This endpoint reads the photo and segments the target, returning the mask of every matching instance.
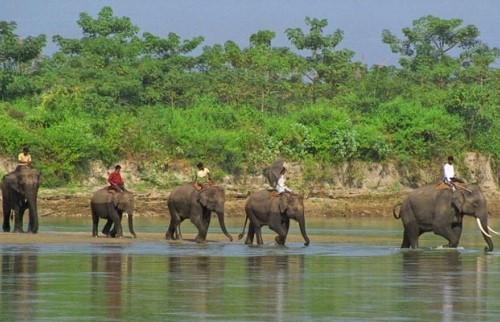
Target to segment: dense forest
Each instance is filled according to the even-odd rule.
[[[139,29],[128,17],[115,17],[111,7],[103,7],[96,18],[82,12],[77,23],[82,31],[81,39],[70,39],[57,35],[51,37],[58,49],[50,57],[42,55],[48,40],[45,34],[23,38],[16,34],[17,22],[0,21],[0,155],[15,157],[24,146],[28,146],[35,162],[44,175],[44,185],[54,187],[78,182],[87,175],[91,163],[99,159],[108,165],[123,159],[141,160],[151,167],[161,167],[170,160],[185,160],[192,165],[201,160],[217,171],[215,176],[252,174],[279,157],[306,164],[330,165],[351,161],[413,163],[423,163],[445,159],[448,154],[459,156],[468,151],[476,151],[489,156],[498,164],[500,155],[500,70],[493,67],[500,56],[500,50],[482,42],[479,30],[473,25],[464,25],[461,19],[442,19],[432,16],[422,17],[401,31],[381,30],[381,41],[400,57],[398,66],[370,66],[353,61],[354,51],[338,48],[344,37],[342,29],[330,30],[327,19],[305,18],[306,30],[292,26],[284,31],[291,47],[273,47],[275,31],[259,30],[250,36],[247,47],[241,47],[229,40],[222,44],[203,46],[204,38],[183,39],[173,32],[164,37],[145,32],[139,35]]]

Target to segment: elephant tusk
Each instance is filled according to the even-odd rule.
[[[489,231],[493,232],[495,234],[500,235],[500,233],[495,231],[488,226]]]
[[[484,230],[482,226],[479,218],[475,218],[477,219],[477,223],[482,233],[487,236],[491,238],[491,236]]]

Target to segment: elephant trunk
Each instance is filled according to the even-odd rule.
[[[134,232],[133,221],[133,211],[127,211],[128,219],[128,224],[130,233],[136,238],[137,237],[135,231]]]
[[[216,211],[217,217],[218,217],[219,223],[223,232],[228,238],[231,242],[233,241],[233,237],[229,234],[226,228],[224,221],[224,212],[222,211]]]
[[[484,249],[487,253],[493,251],[493,245],[491,237],[489,234],[489,229],[486,217],[486,214],[481,220],[478,216],[477,218],[477,222],[482,234],[485,241],[486,241],[487,245]]]
[[[305,241],[304,245],[307,246],[310,244],[310,241],[307,235],[305,227],[305,220],[304,216],[302,216],[296,221],[298,221],[300,230],[303,237]]]
[[[37,189],[36,187],[34,188],[25,190],[26,199],[28,203],[29,214],[29,218],[28,231],[34,234],[38,232],[39,225],[38,221],[37,202]]]

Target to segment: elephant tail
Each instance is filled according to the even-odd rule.
[[[245,221],[243,228],[242,234],[241,232],[238,236],[238,240],[240,240],[244,237],[247,223],[248,219],[248,216],[246,216]]]
[[[393,208],[393,215],[395,219],[399,219],[401,218],[400,215],[399,211],[397,211],[399,207],[403,204],[401,203],[396,204]]]

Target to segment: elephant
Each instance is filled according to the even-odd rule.
[[[225,189],[221,187],[214,185],[200,191],[196,190],[192,184],[185,184],[172,191],[168,198],[167,204],[171,218],[170,223],[165,235],[167,240],[173,240],[181,238],[180,231],[180,225],[184,220],[189,218],[191,222],[195,225],[198,230],[198,234],[194,240],[198,243],[206,243],[206,238],[211,218],[212,210],[216,213],[222,230],[226,237],[232,242],[233,238],[228,232],[225,226],[224,219]]]
[[[95,192],[92,197],[90,202],[93,226],[92,227],[92,237],[98,237],[98,226],[99,218],[108,219],[103,229],[103,234],[113,237],[123,237],[123,233],[121,221],[124,211],[128,216],[128,224],[130,233],[131,233],[135,239],[137,237],[133,225],[134,199],[133,193],[126,190],[121,192],[117,192],[108,188],[110,187],[105,187]],[[113,230],[110,231],[111,227],[114,224]]]
[[[274,239],[279,246],[285,244],[291,218],[298,222],[301,233],[305,241],[304,246],[311,244],[306,232],[305,224],[303,196],[296,193],[285,192],[277,196],[267,190],[253,192],[247,201],[245,205],[246,218],[242,233],[238,236],[240,240],[244,235],[247,220],[250,220],[249,230],[244,244],[252,244],[254,235],[257,235],[257,244],[263,244],[261,230],[261,226],[268,225],[271,230],[275,231],[279,235]]]
[[[396,219],[401,219],[404,227],[403,239],[401,248],[410,248],[414,249],[418,248],[418,240],[419,236],[426,232],[432,232],[445,238],[449,243],[443,247],[457,248],[462,232],[462,225],[464,215],[475,217],[484,239],[487,244],[484,250],[490,253],[493,249],[493,244],[488,230],[494,231],[489,228],[488,223],[487,202],[485,197],[478,185],[472,185],[466,186],[453,192],[449,189],[440,190],[436,189],[437,185],[433,183],[421,187],[415,190],[401,203],[394,206],[393,210],[393,214]],[[399,214],[395,213],[399,206]]]
[[[23,232],[23,216],[26,209],[29,209],[29,215],[28,232],[35,234],[38,232],[39,225],[37,207],[37,197],[40,181],[40,171],[29,166],[20,166],[17,170],[4,175],[2,181],[3,215],[4,213],[3,228],[3,232],[10,232],[10,227],[11,211],[14,210],[14,227],[13,232]]]

